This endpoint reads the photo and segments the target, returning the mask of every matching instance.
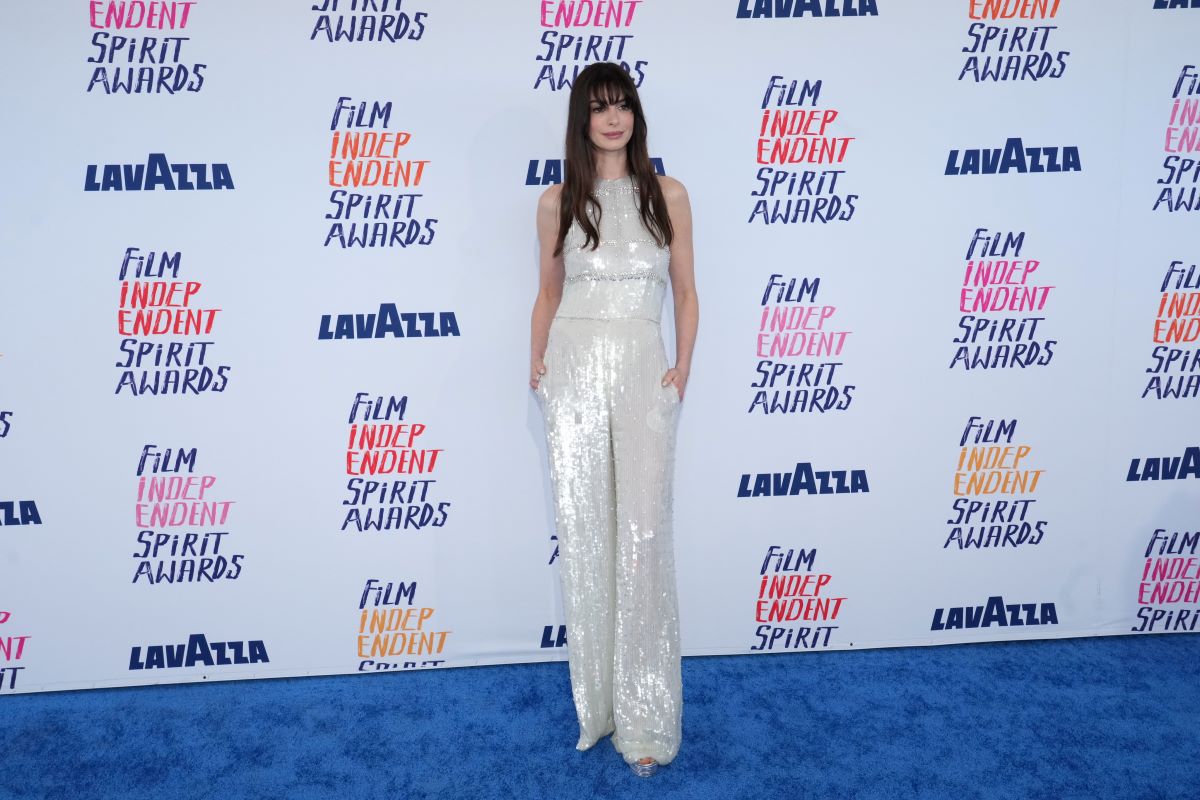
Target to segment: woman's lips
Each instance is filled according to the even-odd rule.
[[[611,139],[615,139],[619,138],[624,135],[624,131],[620,132],[605,132],[603,135],[607,138]]]

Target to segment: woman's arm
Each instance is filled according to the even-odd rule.
[[[679,181],[663,175],[660,180],[673,230],[669,271],[673,295],[676,338],[676,365],[664,374],[663,385],[674,383],[682,400],[690,371],[692,356],[698,328],[699,309],[694,277],[694,260],[690,203],[686,189]]]
[[[551,323],[562,297],[564,278],[564,269],[562,257],[552,255],[556,245],[559,223],[559,200],[562,185],[553,185],[539,197],[536,222],[539,245],[539,287],[531,317],[531,362],[530,385],[536,391],[541,376],[545,373],[544,357]]]

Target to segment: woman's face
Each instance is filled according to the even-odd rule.
[[[623,97],[610,104],[605,100],[593,96],[589,103],[590,114],[589,139],[596,149],[607,151],[620,151],[626,147],[631,137],[634,124],[634,115],[627,99]]]

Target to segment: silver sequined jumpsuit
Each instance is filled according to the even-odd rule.
[[[665,765],[675,757],[680,743],[682,704],[678,609],[672,537],[672,494],[676,417],[680,401],[676,388],[660,384],[668,366],[659,324],[668,276],[669,249],[657,245],[640,220],[635,182],[629,177],[595,181],[594,194],[602,207],[599,249],[580,249],[585,237],[575,222],[564,241],[565,282],[562,298],[550,330],[538,395],[545,415],[551,476],[553,483],[572,690],[580,728],[577,748],[585,751],[610,732],[616,748],[629,763],[648,756]]]

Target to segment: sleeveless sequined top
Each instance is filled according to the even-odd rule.
[[[597,249],[583,248],[585,236],[577,221],[573,221],[564,241],[563,254],[565,276],[563,294],[555,318],[610,319],[644,319],[659,323],[669,273],[670,247],[659,247],[640,219],[637,190],[631,175],[617,179],[596,179],[593,192],[602,209],[599,227],[600,241]]]

